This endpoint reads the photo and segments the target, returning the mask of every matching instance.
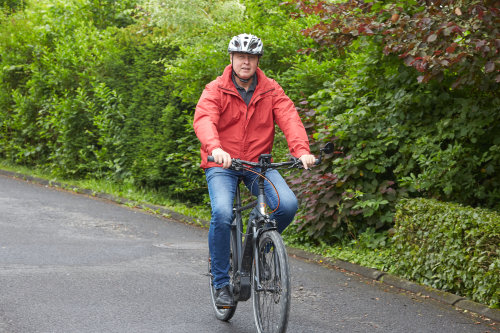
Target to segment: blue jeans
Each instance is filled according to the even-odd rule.
[[[258,194],[258,182],[257,175],[251,172],[245,170],[237,171],[226,169],[219,167],[213,167],[205,170],[208,187],[211,203],[211,220],[208,238],[214,287],[217,289],[221,288],[229,284],[229,277],[228,273],[230,265],[229,261],[230,253],[230,226],[232,222],[233,214],[232,209],[239,176],[243,178],[244,183],[254,196]],[[280,233],[292,222],[298,207],[297,199],[292,190],[291,190],[277,170],[268,170],[265,175],[275,186],[279,194],[279,208],[275,212],[271,214],[270,218],[276,220],[278,229]],[[268,205],[273,211],[278,204],[278,198],[274,189],[266,180],[265,182],[265,192]]]

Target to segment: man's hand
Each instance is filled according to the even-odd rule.
[[[231,156],[221,148],[217,148],[213,150],[211,154],[214,158],[215,163],[220,164],[222,164],[222,166],[225,170],[231,166]]]
[[[304,169],[306,169],[306,170],[313,166],[316,160],[315,156],[314,155],[306,154],[299,157],[301,158],[298,158],[302,161]]]

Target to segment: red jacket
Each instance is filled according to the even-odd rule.
[[[236,89],[231,78],[232,68],[229,64],[224,70],[223,74],[207,85],[200,98],[196,107],[193,125],[195,132],[201,143],[202,168],[221,166],[211,162],[207,162],[207,157],[215,148],[221,148],[235,158],[251,161],[257,161],[260,154],[271,153],[275,131],[275,123],[280,127],[286,137],[291,154],[296,157],[310,153],[308,138],[304,127],[292,101],[286,95],[277,82],[269,78],[257,67],[257,82],[258,82],[248,107],[245,103]]]

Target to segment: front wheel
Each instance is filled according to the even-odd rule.
[[[288,258],[284,244],[280,235],[277,231],[273,230],[262,234],[258,243],[258,256],[253,264],[253,285],[252,292],[254,315],[255,322],[259,333],[285,333],[287,328],[291,299],[290,278],[289,271]],[[255,265],[259,265],[260,282],[260,286],[257,285],[257,279]]]

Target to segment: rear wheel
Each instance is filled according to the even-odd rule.
[[[211,259],[209,255],[208,262],[208,271],[210,279],[209,281],[210,288],[211,302],[214,309],[216,318],[222,321],[229,321],[233,316],[236,310],[237,302],[235,301],[233,307],[223,308],[218,308],[215,303],[215,292],[216,290],[213,285],[213,278],[211,272]],[[236,271],[237,264],[236,259],[233,255],[233,250],[236,245],[236,241],[233,236],[233,234],[231,231],[231,241],[230,264],[229,272],[230,280],[230,284],[232,288],[234,281],[234,275]]]
[[[281,237],[276,230],[265,232],[260,238],[258,245],[258,257],[253,264],[253,285],[252,292],[254,315],[255,322],[259,333],[281,333],[286,332],[289,314],[291,297],[289,269],[287,253]],[[257,279],[255,265],[259,265],[261,289],[256,283]]]

